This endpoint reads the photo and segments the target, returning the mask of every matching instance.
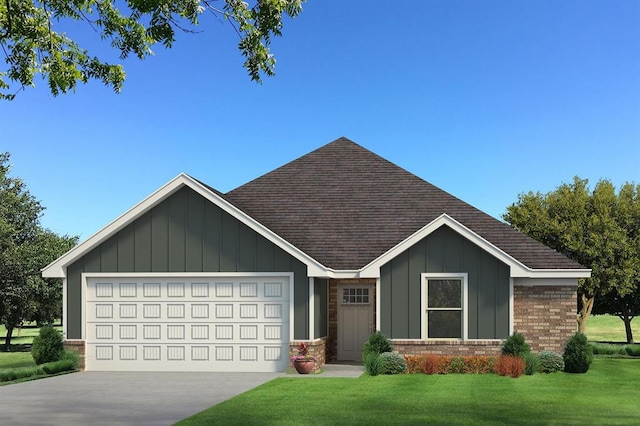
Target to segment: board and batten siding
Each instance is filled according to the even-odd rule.
[[[421,323],[423,319],[421,308],[421,293],[424,289],[421,279],[421,273],[468,273],[468,339],[503,339],[509,335],[509,285],[510,271],[508,266],[445,225],[441,227],[381,267],[380,290],[380,317],[381,332],[392,339],[421,339]]]
[[[307,269],[305,265],[191,189],[184,186],[175,193],[75,262],[67,267],[67,339],[81,339],[82,323],[81,274],[85,272],[121,273],[134,272],[138,273],[151,272],[294,272],[294,339],[308,339],[308,284]]]
[[[314,337],[317,338],[327,337],[328,333],[328,279],[315,278],[314,283]]]

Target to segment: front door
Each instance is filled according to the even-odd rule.
[[[345,361],[362,361],[362,348],[369,336],[375,330],[374,319],[374,298],[372,285],[340,285],[338,289],[338,330],[337,353],[338,360]]]

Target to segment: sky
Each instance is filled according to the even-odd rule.
[[[24,179],[31,193],[46,207],[41,224],[58,233],[86,239],[183,171],[224,193],[343,136],[355,142],[497,218],[525,191],[549,192],[576,176],[589,179],[592,186],[600,179],[610,179],[617,187],[628,181],[640,183],[640,3],[636,0],[516,0],[423,0],[392,2],[353,0],[309,0],[298,18],[284,22],[283,36],[274,40],[271,48],[277,59],[276,77],[265,77],[262,86],[249,80],[237,47],[238,37],[226,22],[204,14],[198,34],[180,34],[172,49],[156,48],[154,56],[145,60],[128,59],[123,62],[128,77],[121,95],[97,82],[79,86],[74,93],[53,97],[42,79],[11,102],[0,102],[0,151],[11,152],[12,175]],[[117,54],[86,27],[69,27],[69,33],[96,55],[118,61]]]

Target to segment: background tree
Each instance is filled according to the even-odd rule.
[[[0,45],[8,67],[6,71],[0,71],[0,99],[13,99],[18,91],[34,84],[34,77],[38,74],[47,79],[50,91],[54,96],[75,89],[77,83],[96,79],[119,92],[126,77],[122,65],[105,62],[94,56],[65,34],[65,21],[84,21],[120,52],[122,60],[132,53],[142,60],[153,53],[151,48],[158,43],[170,48],[175,40],[176,30],[192,32],[201,14],[207,11],[230,22],[239,37],[239,49],[246,59],[244,65],[252,80],[260,82],[262,74],[274,76],[275,59],[269,49],[272,36],[280,36],[283,25],[283,15],[294,17],[301,13],[303,0],[257,0],[250,3],[240,0],[147,0],[128,0],[120,2],[109,0],[4,0],[0,2]]]
[[[505,221],[524,233],[592,269],[592,277],[579,282],[580,310],[578,317],[579,331],[584,334],[587,320],[593,309],[594,304],[599,297],[625,298],[630,295],[637,295],[640,290],[639,274],[640,270],[640,187],[630,183],[623,185],[617,195],[612,183],[607,180],[599,181],[591,193],[588,186],[588,181],[575,177],[573,183],[560,185],[556,190],[545,194],[531,192],[520,195],[517,202],[508,207],[503,217]],[[602,309],[612,305],[602,303]]]
[[[39,270],[76,244],[77,237],[61,237],[50,231],[42,229],[39,222],[43,209],[39,202],[31,195],[22,180],[9,176],[9,153],[2,153],[0,157],[0,319],[7,329],[5,343],[6,349],[10,351],[10,344],[14,329],[21,326],[25,321],[51,322],[56,318],[51,318],[60,303],[50,305],[51,298],[56,297],[56,284],[51,288],[44,288],[45,284],[40,276]],[[45,305],[45,311],[38,310]]]

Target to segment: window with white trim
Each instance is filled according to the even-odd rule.
[[[424,336],[428,339],[466,339],[466,274],[423,274],[425,287],[423,303],[424,309]]]
[[[369,288],[361,288],[345,287],[344,289],[343,287],[342,302],[343,305],[357,305],[368,304],[370,303],[369,296]]]

